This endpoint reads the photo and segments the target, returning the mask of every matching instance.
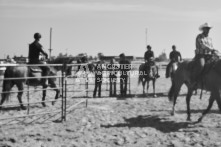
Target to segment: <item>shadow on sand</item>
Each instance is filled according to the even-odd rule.
[[[121,123],[113,125],[102,125],[101,127],[107,128],[118,127],[130,127],[128,128],[137,127],[142,127],[140,128],[147,127],[151,127],[164,133],[176,132],[180,130],[179,129],[187,128],[189,123],[191,122],[180,122],[168,121],[162,118],[160,118],[157,116],[153,116],[147,115],[149,116],[141,116],[129,118],[125,118],[125,123]]]

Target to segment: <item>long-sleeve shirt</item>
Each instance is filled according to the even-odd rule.
[[[182,60],[182,57],[179,51],[174,51],[170,52],[170,53],[169,57],[171,61],[176,61],[177,62]]]
[[[154,59],[154,54],[152,50],[149,50],[145,52],[144,57],[145,61],[149,61],[152,56]]]
[[[212,39],[210,37],[206,36],[203,34],[199,34],[196,39],[196,54],[207,54],[212,50],[214,49],[212,43]]]
[[[46,56],[48,56],[46,52],[42,49],[42,46],[39,42],[35,41],[29,45],[29,53],[28,57],[29,59],[29,63],[36,64],[39,62],[39,58],[40,54],[41,53]]]

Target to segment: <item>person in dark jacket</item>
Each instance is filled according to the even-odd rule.
[[[110,92],[109,96],[112,97],[112,96],[116,96],[116,87],[117,77],[118,67],[115,63],[115,59],[113,58],[111,59],[109,64],[107,64],[107,69],[109,72],[109,77],[110,87],[109,92]]]
[[[152,78],[152,76],[156,76],[154,77],[159,78],[160,76],[158,72],[158,68],[156,64],[155,65],[154,53],[151,49],[153,48],[149,45],[147,45],[147,50],[144,55],[145,66],[147,70],[149,73],[150,78]],[[152,74],[151,72],[152,70]]]
[[[99,59],[99,61],[97,61],[97,63],[95,67],[95,86],[93,94],[93,97],[96,97],[97,90],[98,88],[98,97],[101,97],[101,92],[102,78],[103,76],[102,72],[103,70],[102,63]]]
[[[29,52],[28,57],[29,61],[28,64],[45,64],[45,62],[40,60],[40,55],[43,54],[47,60],[48,58],[48,54],[44,51],[42,46],[39,42],[41,38],[41,34],[39,33],[35,33],[34,36],[34,40],[35,38],[34,42],[29,45]],[[39,66],[42,70],[42,76],[46,76],[49,75],[50,70],[49,67],[45,66]],[[42,78],[42,83],[45,84],[46,84],[47,80],[46,78]]]
[[[176,50],[176,46],[174,44],[172,47],[172,51],[171,51],[169,56],[170,60],[170,61],[166,68],[166,78],[170,77],[169,76],[169,70],[171,66],[174,62],[181,62],[182,61],[182,57],[179,51]]]
[[[120,55],[120,62],[119,60],[120,68],[120,92],[122,97],[126,96],[127,92],[127,84],[128,80],[129,72],[131,69],[131,65],[129,61],[127,59],[126,61],[125,54],[123,53],[121,54]]]

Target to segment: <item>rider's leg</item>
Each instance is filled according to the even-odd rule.
[[[197,83],[201,80],[205,63],[205,59],[203,55],[199,56],[196,60],[196,61],[194,69],[194,74],[193,72],[194,76],[193,75],[194,79],[191,79]]]
[[[166,68],[166,78],[167,78],[170,76],[169,73],[170,75],[169,70],[171,66],[172,62],[170,61]]]
[[[41,81],[43,85],[44,83],[44,86],[47,86],[48,84],[48,78],[44,78],[44,76],[49,76],[50,70],[51,69],[47,66],[40,66],[40,67],[42,70],[42,75],[43,77]],[[39,62],[39,64],[45,64],[43,62]]]

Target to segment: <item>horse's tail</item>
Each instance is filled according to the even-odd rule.
[[[3,80],[2,91],[2,95],[1,93],[2,99],[1,101],[6,101],[4,100],[8,101],[9,99],[10,91],[12,87],[12,85],[13,85],[11,80]],[[10,75],[9,67],[7,67],[4,74],[4,79],[9,78],[10,78],[9,73]]]

